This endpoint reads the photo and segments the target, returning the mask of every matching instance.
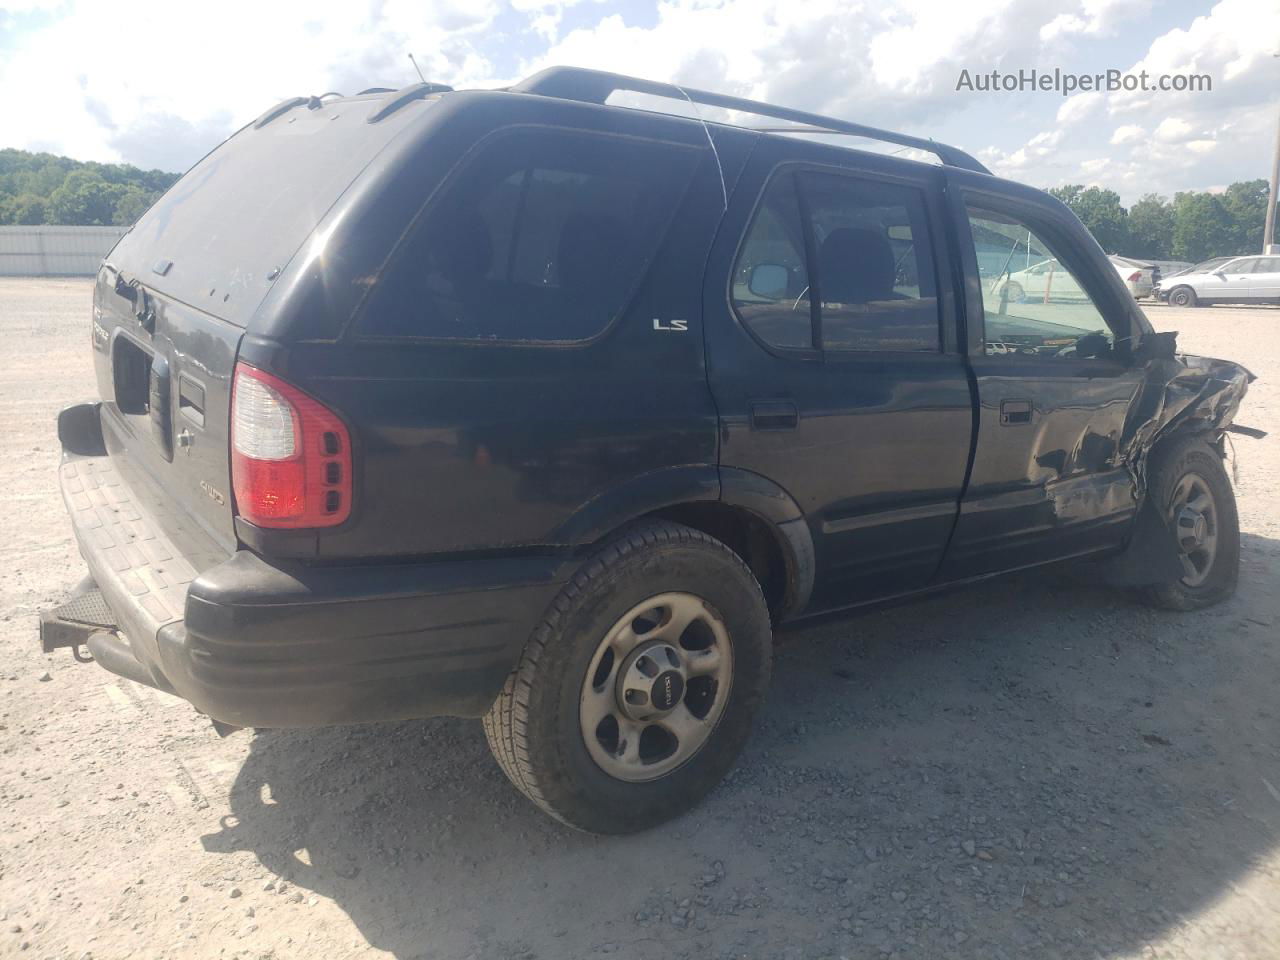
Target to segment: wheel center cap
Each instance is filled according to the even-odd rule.
[[[1204,515],[1198,511],[1188,508],[1184,508],[1179,517],[1179,539],[1186,553],[1203,545],[1208,533],[1207,521]]]
[[[685,680],[677,670],[669,670],[660,674],[654,682],[650,691],[650,701],[656,710],[664,712],[671,710],[683,699],[685,688]]]
[[[631,719],[642,722],[654,719],[675,709],[684,699],[686,684],[681,655],[673,645],[663,642],[656,642],[639,647],[624,661],[619,672],[617,691],[618,707]]]

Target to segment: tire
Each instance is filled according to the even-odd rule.
[[[1166,450],[1157,449],[1153,456],[1148,493],[1173,524],[1180,543],[1189,542],[1180,535],[1190,529],[1183,514],[1180,524],[1176,519],[1178,503],[1186,489],[1193,493],[1198,487],[1211,498],[1212,519],[1206,519],[1206,531],[1210,528],[1214,538],[1213,554],[1208,560],[1196,553],[1179,555],[1188,573],[1179,580],[1143,588],[1140,595],[1144,601],[1158,608],[1181,611],[1197,610],[1223,601],[1235,592],[1239,575],[1240,543],[1238,516],[1233,490],[1220,455],[1201,439],[1192,437],[1176,442]]]
[[[1190,287],[1184,285],[1173,288],[1170,292],[1168,300],[1171,306],[1184,307],[1194,307],[1198,306],[1198,300],[1194,290]]]
[[[1009,282],[1005,287],[1007,294],[1007,302],[1012,303],[1023,303],[1026,298],[1025,290],[1021,285],[1016,282]]]
[[[571,827],[599,834],[623,834],[651,828],[692,808],[727,775],[748,737],[771,675],[772,640],[769,613],[758,583],[741,558],[712,536],[676,523],[653,522],[629,528],[588,559],[552,603],[482,724],[492,752],[511,782],[540,808]],[[688,736],[668,734],[666,718],[644,725],[623,714],[634,709],[659,709],[659,686],[668,673],[656,677],[646,708],[622,704],[636,691],[623,685],[645,665],[660,657],[667,646],[692,665],[713,650],[718,672],[711,680],[691,674],[680,681],[670,725],[706,710]],[[688,614],[697,616],[698,629],[678,626]],[[647,737],[653,757],[672,750],[664,760],[643,757]],[[602,708],[614,711],[597,723],[593,719]],[[688,642],[693,632],[710,640]],[[628,739],[622,730],[644,729]],[[628,652],[629,638],[639,643]]]

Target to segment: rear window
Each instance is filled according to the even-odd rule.
[[[547,128],[514,128],[492,138],[469,157],[429,204],[370,291],[355,326],[362,336],[556,342],[580,341],[599,334],[621,313],[652,259],[691,178],[699,154],[696,149],[629,138]]]
[[[402,129],[436,101],[414,101],[373,125],[365,121],[377,103],[363,99],[325,102],[314,110],[300,104],[257,129],[248,126],[199,162],[144,215],[107,258],[150,287],[244,327],[269,289],[268,274],[285,266],[332,205],[372,159]]]

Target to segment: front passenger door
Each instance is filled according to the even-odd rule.
[[[953,211],[961,227],[962,258],[970,278],[967,311],[970,362],[979,395],[978,433],[974,457],[955,532],[940,575],[943,580],[961,580],[1121,545],[1136,509],[1132,479],[1121,457],[1126,417],[1143,379],[1143,370],[1129,363],[1129,314],[1111,265],[1084,252],[1088,237],[1081,226],[1066,221],[1060,209],[996,194],[962,191],[953,196]],[[1000,293],[1011,266],[1052,260],[1056,277],[1046,295],[1016,303]]]
[[[1255,258],[1234,261],[1225,265],[1221,271],[1221,283],[1210,289],[1209,298],[1231,302],[1250,300],[1264,295],[1256,291],[1255,270],[1259,261]]]

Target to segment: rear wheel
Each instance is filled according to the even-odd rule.
[[[1025,290],[1019,283],[1010,281],[1005,288],[1008,303],[1023,303],[1026,298]]]
[[[1220,602],[1234,593],[1238,579],[1240,545],[1238,519],[1233,490],[1219,454],[1201,440],[1189,439],[1168,450],[1154,463],[1149,495],[1153,497],[1174,533],[1183,573],[1179,579],[1144,589],[1145,599],[1153,605],[1173,610],[1194,610]]]
[[[662,522],[632,528],[588,560],[553,603],[483,723],[491,749],[510,781],[544,810],[571,826],[596,833],[626,833],[654,826],[691,808],[727,774],[747,737],[770,675],[771,633],[767,607],[756,580],[741,559],[717,539],[682,525]]]
[[[1187,286],[1178,286],[1171,291],[1169,297],[1169,304],[1180,307],[1194,307],[1198,305],[1198,301],[1195,293],[1193,289]]]

